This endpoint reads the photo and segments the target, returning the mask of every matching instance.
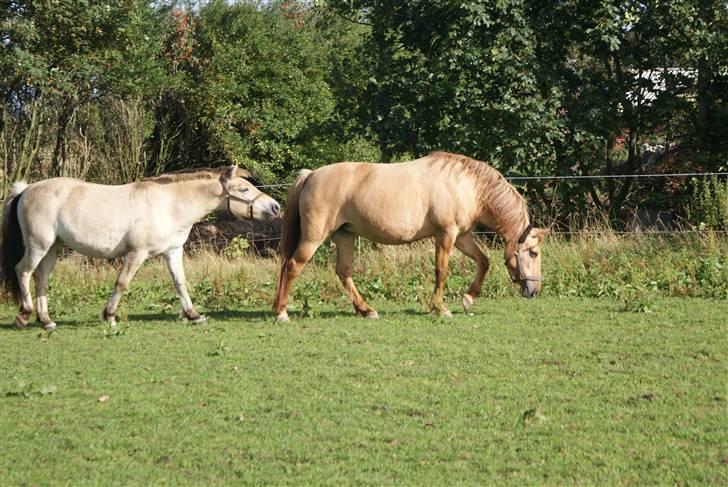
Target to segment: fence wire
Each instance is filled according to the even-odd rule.
[[[633,179],[680,178],[695,177],[699,178],[714,177],[728,177],[728,172],[690,172],[688,173],[662,173],[640,174],[615,174],[593,175],[561,175],[539,176],[504,176],[507,181],[553,181],[576,180],[598,180]],[[604,235],[608,234],[619,235],[653,235],[708,234],[709,232],[697,229],[687,230],[626,230],[622,231],[612,230],[554,230],[549,233],[557,235]],[[281,237],[249,238],[250,243],[263,242],[275,242],[280,241]],[[289,187],[291,183],[279,183],[275,184],[257,186],[261,189]],[[472,235],[493,237],[498,235],[493,231],[477,231]],[[728,234],[728,231],[714,230],[710,233],[719,234]]]
[[[564,231],[552,230],[548,233],[556,235],[605,235],[609,234],[616,235],[695,235],[700,234],[704,235],[713,234],[718,234],[723,235],[728,234],[728,231],[722,230],[699,230],[639,230],[627,231],[605,230],[594,230]],[[276,242],[281,240],[281,237],[267,237],[263,238],[255,238],[247,239],[249,243],[264,242]],[[495,237],[499,235],[493,231],[475,231],[471,234],[478,236]]]
[[[612,174],[598,175],[558,175],[536,176],[504,176],[506,180],[511,181],[549,181],[553,180],[557,181],[566,180],[597,180],[620,179],[638,179],[661,178],[690,177],[724,177],[728,176],[728,172],[693,172],[689,173],[663,173],[641,174]],[[261,185],[257,187],[262,189],[269,188],[289,187],[291,183],[275,183],[277,184]]]

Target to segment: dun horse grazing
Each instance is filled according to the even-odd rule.
[[[167,174],[120,186],[105,186],[68,178],[55,178],[31,184],[20,182],[14,185],[5,203],[2,234],[2,252],[0,256],[0,279],[19,305],[20,311],[16,318],[16,325],[21,328],[27,325],[33,311],[29,277],[34,274],[37,297],[36,302],[38,319],[47,331],[57,326],[49,317],[47,298],[48,278],[63,244],[84,255],[99,258],[124,258],[111,298],[103,311],[104,318],[114,327],[116,310],[123,292],[144,260],[151,256],[164,255],[181,303],[183,316],[196,324],[206,321],[195,309],[188,294],[183,266],[183,248],[193,224],[212,211],[226,209],[235,216],[259,220],[268,220],[279,216],[280,206],[275,200],[261,192],[245,179],[250,174],[236,166]]]
[[[479,223],[495,229],[505,242],[505,262],[514,282],[519,283],[523,297],[535,297],[541,289],[541,262],[540,245],[547,231],[531,226],[524,200],[499,172],[486,164],[460,155],[438,152],[416,160],[395,164],[339,163],[317,169],[302,171],[288,195],[281,246],[279,283],[274,308],[278,321],[289,321],[286,306],[293,281],[323,241],[330,237],[336,245],[337,253],[336,271],[358,314],[370,318],[378,318],[378,312],[367,304],[357,290],[352,279],[353,248],[356,234],[382,244],[402,244],[434,236],[436,249],[435,284],[432,307],[441,316],[452,316],[443,301],[443,290],[448,271],[448,259],[454,247],[477,262],[476,277],[464,294],[462,303],[466,311],[474,304],[489,266],[488,259],[475,243],[472,233],[474,226]]]

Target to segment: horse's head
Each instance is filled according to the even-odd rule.
[[[505,263],[511,276],[512,281],[520,284],[522,297],[532,298],[537,296],[541,289],[542,278],[541,273],[541,244],[548,231],[544,229],[534,228],[530,225],[528,225],[516,242],[507,242],[505,254]]]
[[[230,166],[222,175],[220,179],[227,204],[227,208],[231,214],[239,218],[264,221],[270,221],[280,217],[280,204],[273,198],[259,190],[247,178],[251,177],[247,171],[236,166]]]

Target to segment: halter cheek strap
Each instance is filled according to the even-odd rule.
[[[239,201],[248,205],[248,218],[253,221],[254,202],[264,194],[260,191],[254,198],[248,199],[232,194],[225,187],[225,196],[227,200],[227,207],[228,211],[231,215],[236,216],[232,211],[230,205],[231,200]]]
[[[533,228],[533,224],[529,224],[524,230],[518,240],[518,244],[523,244],[527,238]]]

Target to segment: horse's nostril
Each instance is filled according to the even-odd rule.
[[[272,204],[272,211],[274,215],[275,215],[279,214],[280,210],[280,205],[276,202]]]

